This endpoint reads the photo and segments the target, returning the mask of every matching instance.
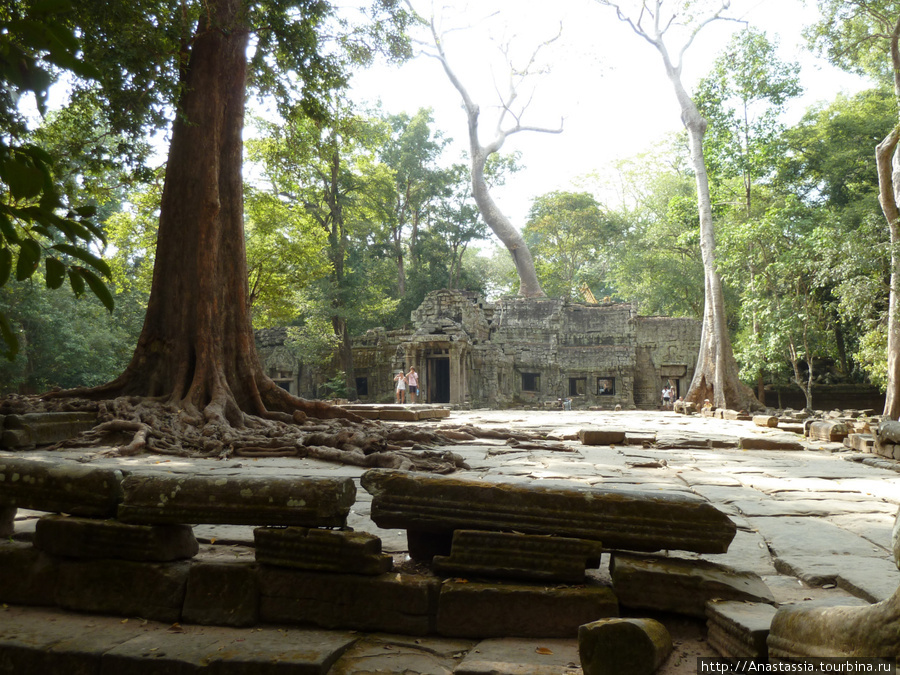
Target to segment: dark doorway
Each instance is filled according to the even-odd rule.
[[[449,358],[429,358],[427,361],[428,365],[427,382],[428,403],[450,403],[450,363]]]

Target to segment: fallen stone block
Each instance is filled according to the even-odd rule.
[[[874,453],[874,435],[865,433],[851,433],[845,440],[845,444],[850,448],[859,452],[870,453]]]
[[[105,558],[138,561],[167,562],[192,558],[200,548],[189,525],[131,525],[112,520],[91,519],[50,515],[39,519],[36,524],[34,546],[48,554],[76,558]]]
[[[11,541],[2,541],[0,545],[0,602],[4,603],[37,606],[49,606],[56,604],[57,572],[57,561],[26,543]]]
[[[583,583],[586,567],[598,567],[603,548],[601,542],[570,538],[470,530],[456,530],[453,536],[451,556],[434,556],[432,568],[442,576],[481,577],[491,577],[512,579],[556,581],[562,583]]]
[[[6,415],[0,435],[0,447],[11,449],[25,448],[56,443],[76,436],[80,433],[92,429],[97,423],[96,413],[72,412],[43,412],[18,415]]]
[[[259,621],[259,587],[257,579],[258,566],[252,563],[238,562],[198,562],[192,564],[188,575],[186,591],[182,613],[182,620],[187,623],[196,624],[243,627],[256,625]]]
[[[380,632],[391,632],[412,635],[426,635],[434,632],[440,580],[435,578],[392,573],[376,576],[318,573],[261,565],[259,572],[260,594],[260,620],[269,623],[310,624],[329,629],[339,628]]]
[[[675,558],[651,557],[614,553],[610,565],[614,591],[623,607],[668,611],[700,618],[706,618],[706,606],[709,601],[716,599],[774,603],[774,598],[771,591],[757,574],[750,572],[738,572],[722,565],[702,560],[688,560]]]
[[[752,421],[752,416],[743,411],[739,411],[727,409],[724,410],[722,418],[726,420],[737,421]]]
[[[76,611],[123,616],[133,616],[156,621],[175,622],[180,620],[190,566],[190,562],[158,563],[146,563],[116,560],[59,560],[56,592],[56,604],[60,607]]]
[[[624,444],[625,440],[626,432],[621,429],[586,428],[578,430],[578,437],[582,444],[587,445],[619,445]]]
[[[179,474],[144,474],[130,476],[123,481],[124,498],[118,509],[118,519],[125,523],[148,524],[185,523],[190,524],[276,525],[315,527],[342,527],[355,500],[356,489],[352,478],[247,477],[243,476],[214,477]]]
[[[478,642],[475,649],[471,649],[460,664],[453,671],[453,675],[497,675],[501,672],[505,675],[573,675],[580,674],[581,670],[575,666],[579,661],[577,641],[553,639],[495,638]]]
[[[660,667],[672,651],[673,643],[668,630],[656,620],[635,618],[607,618],[582,625],[578,632],[579,654],[584,675],[650,675]]]
[[[708,643],[721,655],[730,658],[747,658],[766,661],[768,655],[766,643],[772,621],[777,611],[773,605],[762,603],[713,600],[707,604]]]
[[[119,470],[97,468],[66,461],[55,462],[47,460],[12,458],[0,458],[0,505],[41,511],[67,513],[87,517],[113,517],[122,498],[123,473]]]
[[[371,514],[376,525],[385,529],[403,528],[412,533],[428,533],[448,540],[455,529],[511,531],[527,534],[551,534],[564,537],[602,541],[605,548],[641,551],[682,550],[711,553],[725,553],[736,532],[735,523],[706,500],[688,493],[623,491],[598,488],[560,488],[537,485],[499,484],[391,470],[372,469],[362,476],[362,486],[373,495]]]
[[[521,637],[576,638],[579,625],[601,618],[619,615],[615,594],[607,587],[595,584],[573,587],[518,584],[514,583],[483,583],[449,579],[441,586],[437,620],[437,633],[449,637],[472,638]]]
[[[745,450],[773,450],[796,451],[804,450],[806,448],[798,440],[786,435],[774,435],[770,436],[757,436],[741,437],[739,447]]]
[[[840,421],[826,420],[814,421],[808,424],[808,436],[811,441],[836,442],[841,442],[848,435],[849,431],[846,424]]]
[[[350,574],[379,575],[390,571],[394,565],[391,555],[382,553],[381,539],[366,532],[340,531],[291,527],[286,528],[255,528],[254,533],[256,561],[267,564],[308,570]]]
[[[778,416],[766,415],[756,415],[751,418],[755,426],[769,428],[775,428],[778,426],[779,420]]]

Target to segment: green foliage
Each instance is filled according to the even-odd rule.
[[[582,297],[582,285],[588,287],[601,297],[609,294],[607,278],[614,250],[621,237],[620,226],[611,215],[605,212],[592,195],[585,192],[574,193],[556,191],[538,197],[533,202],[523,236],[535,260],[535,267],[542,287],[548,295],[573,299]]]

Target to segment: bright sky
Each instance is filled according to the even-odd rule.
[[[508,42],[528,58],[536,45],[553,37],[562,23],[562,37],[541,53],[552,70],[538,82],[523,124],[556,128],[564,117],[563,134],[520,133],[509,138],[503,152],[520,151],[524,170],[493,195],[516,226],[523,227],[532,198],[556,189],[580,189],[572,181],[593,171],[602,171],[613,162],[649,149],[667,134],[681,129],[680,112],[657,50],[617,19],[614,11],[591,0],[484,0],[468,3],[463,0],[451,0],[444,8],[445,26],[472,27],[448,33],[444,41],[449,60],[482,110],[482,143],[495,126],[496,87],[505,92],[509,75],[497,46]],[[360,101],[381,101],[387,113],[414,112],[423,106],[433,108],[437,127],[456,140],[455,150],[448,151],[454,161],[467,144],[465,115],[460,98],[436,60],[423,55],[399,68],[378,67],[360,74],[353,84]],[[783,60],[801,62],[805,96],[793,105],[792,122],[811,104],[833,98],[839,91],[854,92],[868,85],[817,60],[805,49],[800,30],[816,18],[815,2],[805,8],[801,0],[733,0],[730,14],[779,38]],[[741,23],[720,21],[705,27],[684,57],[683,81],[690,88],[702,77],[734,31],[743,27]],[[426,16],[430,13],[428,0],[413,0],[418,11]],[[671,53],[682,43],[667,42]],[[486,20],[493,8],[500,14]]]

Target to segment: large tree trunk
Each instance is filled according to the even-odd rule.
[[[525,297],[544,297],[545,295],[539,283],[531,253],[520,233],[498,207],[491,196],[484,175],[485,163],[489,154],[480,146],[477,136],[477,120],[478,112],[476,107],[475,112],[469,111],[470,139],[470,150],[472,154],[472,175],[473,197],[485,222],[497,236],[508,250],[512,256],[520,282],[519,295]]]
[[[898,317],[898,284],[900,284],[900,256],[896,250],[900,239],[900,214],[897,204],[900,187],[900,162],[897,155],[898,140],[900,142],[900,129],[896,128],[876,147],[876,160],[879,183],[879,199],[883,213],[889,226],[891,247],[891,266],[888,321],[887,368],[888,379],[884,415],[895,420],[900,418],[900,317]]]
[[[716,267],[715,238],[708,178],[703,151],[703,139],[708,124],[681,83],[680,70],[673,66],[664,47],[657,44],[682,111],[682,120],[688,132],[692,165],[695,173],[700,229],[700,244],[705,278],[705,299],[701,335],[701,344],[694,375],[685,400],[701,403],[707,399],[717,408],[751,409],[761,407],[751,389],[740,381],[728,330],[722,283]]]
[[[183,94],[173,127],[160,213],[159,231],[151,293],[143,329],[130,365],[117,380],[88,392],[93,397],[135,396],[150,397],[179,405],[206,422],[221,421],[239,427],[245,423],[245,413],[282,420],[298,409],[319,417],[347,416],[344,412],[320,402],[309,402],[291,396],[264,375],[256,353],[248,302],[248,285],[243,226],[242,147],[248,30],[243,23],[243,0],[210,0],[183,73]]]

